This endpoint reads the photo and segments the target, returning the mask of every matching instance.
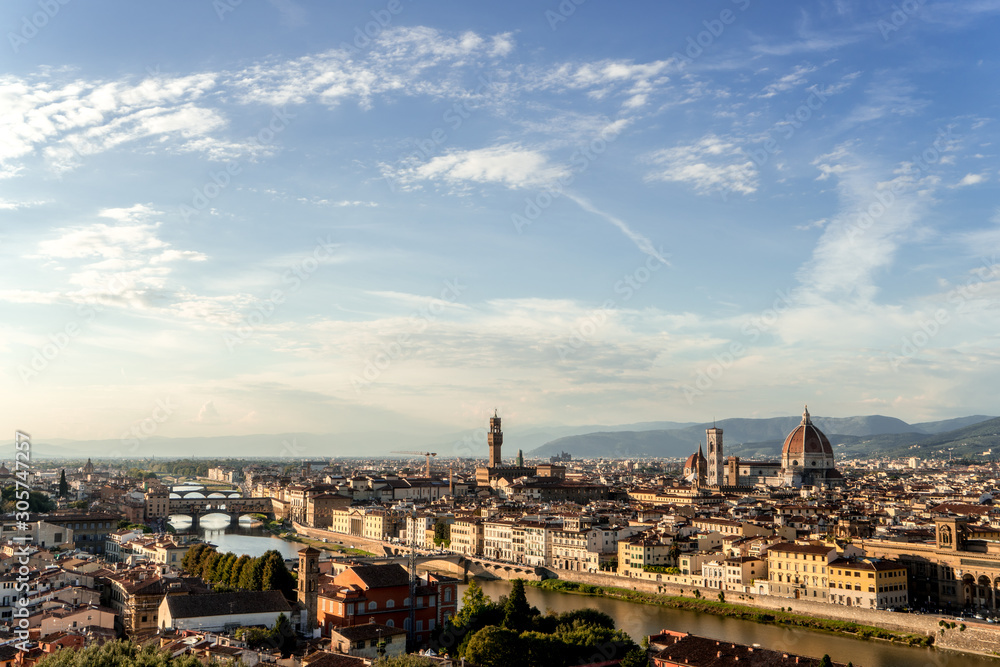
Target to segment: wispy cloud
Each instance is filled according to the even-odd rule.
[[[646,160],[656,168],[646,174],[646,181],[676,182],[691,185],[699,195],[722,191],[730,191],[746,194],[754,193],[758,187],[757,168],[740,147],[730,140],[709,133],[695,143],[657,151],[647,155]]]

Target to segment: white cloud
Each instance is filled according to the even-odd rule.
[[[709,134],[693,144],[659,150],[647,156],[646,160],[657,168],[647,173],[645,180],[684,183],[692,186],[700,195],[718,191],[730,191],[749,195],[757,190],[757,168],[740,147],[728,140]]]
[[[814,66],[799,65],[794,67],[793,71],[770,84],[758,95],[759,97],[768,98],[800,86],[806,83],[808,74],[815,72],[818,68]]]
[[[512,188],[538,187],[553,183],[569,174],[567,167],[550,164],[544,153],[522,147],[518,144],[508,144],[480,149],[452,151],[419,164],[388,171],[404,187],[420,181],[441,181],[454,186],[461,186],[467,183],[497,184]]]
[[[986,175],[982,174],[968,173],[953,187],[960,187],[980,184],[986,180]]]
[[[48,202],[41,200],[12,200],[0,197],[0,210],[14,211],[27,208],[43,205]]]
[[[201,408],[195,420],[197,423],[211,425],[216,425],[225,423],[215,405],[214,401],[208,400]]]

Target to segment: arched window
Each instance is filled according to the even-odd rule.
[[[403,607],[408,608],[410,605],[410,598],[408,597],[404,599],[403,603]]]
[[[446,588],[444,592],[444,601],[447,602],[451,602],[452,597],[451,590],[450,588]]]
[[[387,628],[388,627],[394,627],[394,623],[393,619],[388,619],[385,624]]]
[[[395,605],[394,600],[390,599],[386,601],[386,608],[389,609],[394,608]]]
[[[371,601],[368,606],[368,609],[371,610],[375,610],[377,606],[375,601]]]
[[[410,630],[410,621],[409,617],[408,617],[404,619],[404,629],[408,631]]]

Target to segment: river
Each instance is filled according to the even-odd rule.
[[[220,552],[230,552],[240,555],[245,554],[254,557],[260,556],[268,550],[277,550],[285,559],[296,559],[298,551],[303,545],[278,538],[258,524],[251,524],[248,520],[230,524],[228,517],[220,515],[209,515],[201,519],[199,529],[191,531],[191,520],[186,517],[172,517],[171,524],[180,535],[196,534],[205,540],[217,546]]]
[[[817,657],[829,654],[834,661],[845,663],[852,661],[855,667],[1000,667],[1000,660],[985,657],[942,650],[912,647],[859,639],[813,631],[757,623],[696,612],[610,599],[577,595],[528,587],[526,591],[528,602],[542,611],[551,610],[558,613],[586,607],[597,608],[613,617],[619,629],[626,630],[637,644],[646,636],[668,629],[743,644],[759,644],[764,648]],[[511,583],[503,581],[480,581],[483,591],[495,600],[509,592]]]

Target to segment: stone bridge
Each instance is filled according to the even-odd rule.
[[[466,579],[471,576],[489,579],[502,579],[507,580],[522,579],[535,581],[545,579],[547,573],[543,568],[522,564],[505,563],[467,555],[447,553],[418,553],[416,560],[418,567],[422,565],[428,569],[443,570]],[[408,567],[408,553],[406,548],[385,546],[386,556],[364,559],[364,562],[379,563],[398,563],[404,567]]]
[[[201,517],[212,514],[221,514],[228,515],[231,521],[238,521],[241,516],[252,514],[262,514],[273,520],[274,516],[271,499],[266,497],[256,498],[232,498],[169,498],[169,515],[185,515],[191,517],[193,528],[198,525]]]

